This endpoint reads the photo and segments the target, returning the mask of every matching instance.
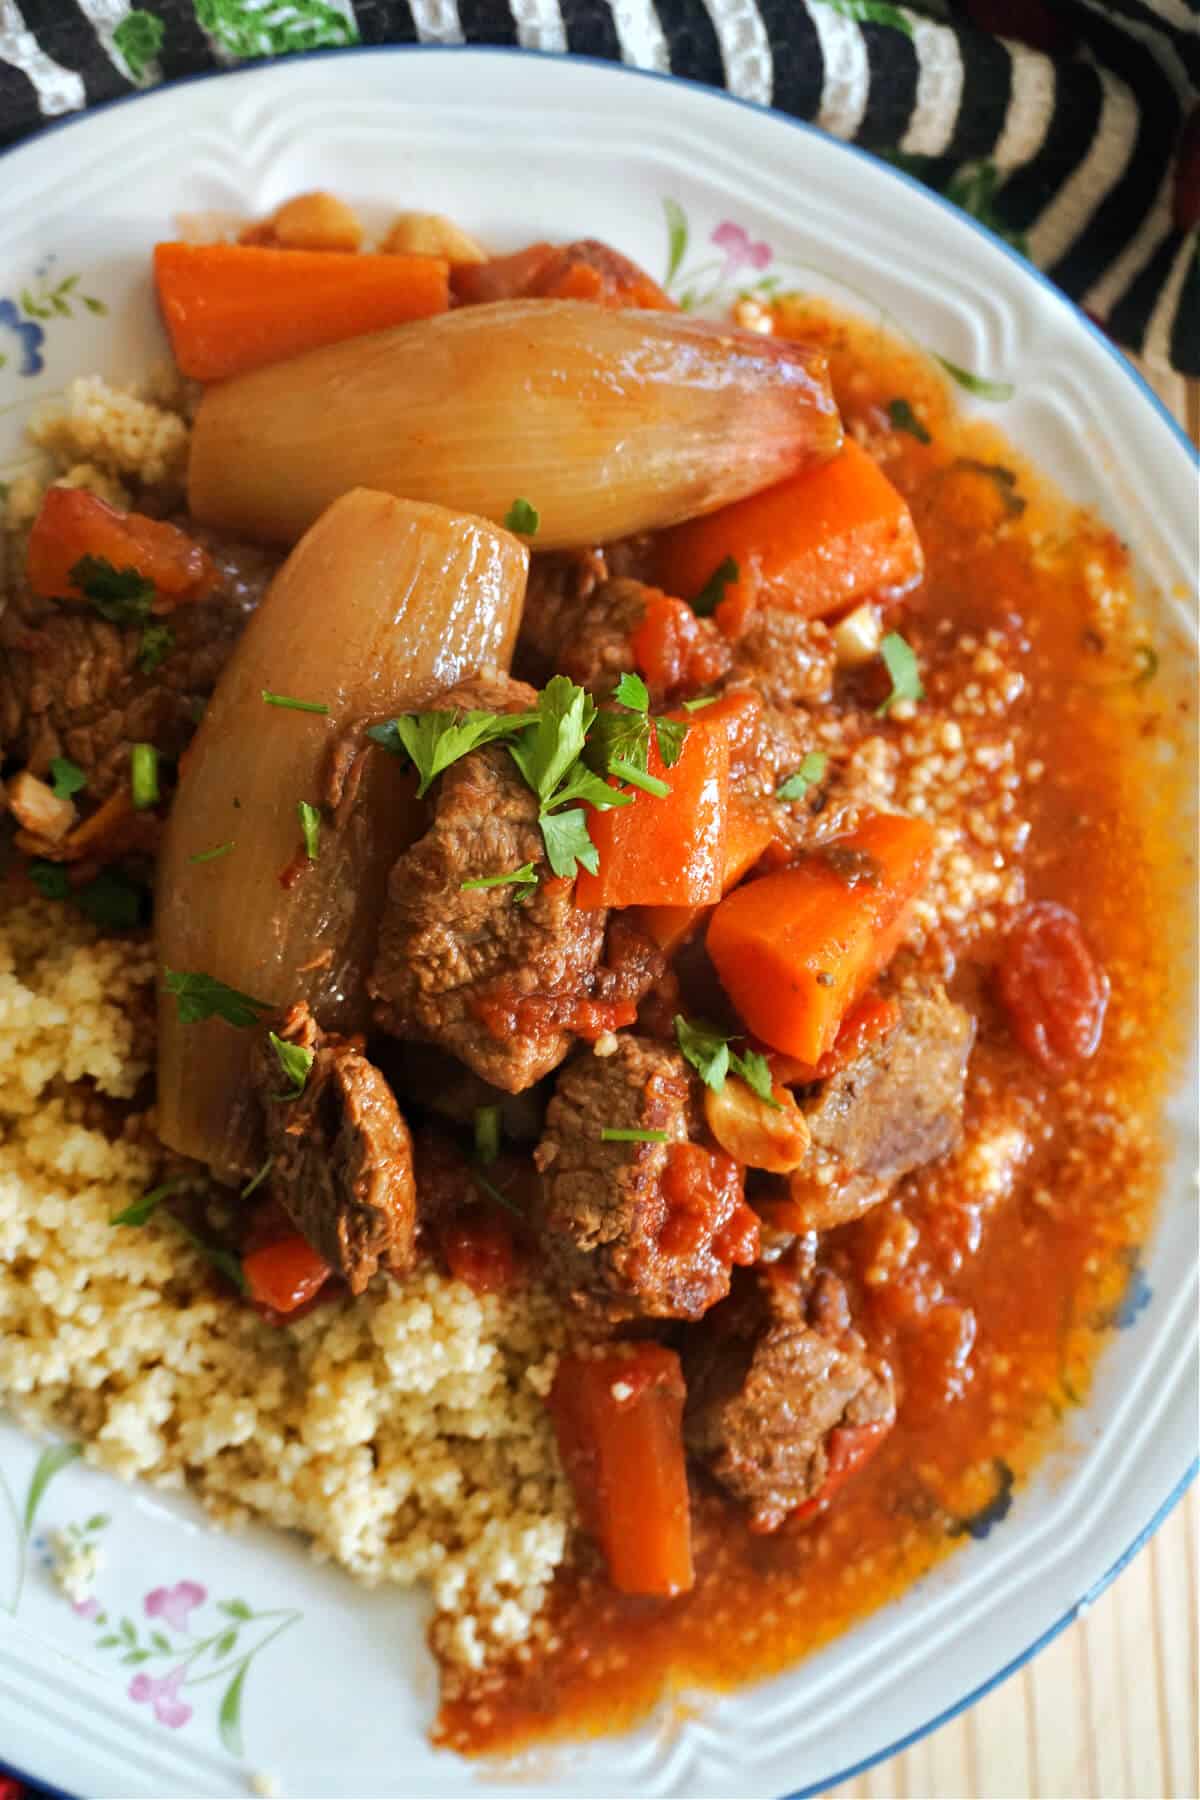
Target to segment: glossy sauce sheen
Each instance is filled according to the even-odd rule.
[[[613,1592],[587,1542],[556,1585],[540,1639],[503,1671],[466,1680],[449,1669],[437,1736],[460,1752],[501,1752],[534,1738],[618,1730],[670,1691],[729,1688],[784,1667],[900,1592],[947,1552],[1002,1520],[1011,1490],[1046,1450],[1065,1412],[1086,1397],[1094,1363],[1137,1280],[1136,1254],[1147,1233],[1161,1162],[1155,1123],[1175,1044],[1170,938],[1191,881],[1180,868],[1178,789],[1156,751],[1184,727],[1166,672],[1146,681],[1145,632],[1105,611],[1102,589],[1127,579],[1127,552],[1098,521],[1068,512],[990,427],[962,420],[931,366],[879,333],[812,306],[793,313],[791,327],[829,350],[843,416],[881,441],[892,399],[915,404],[934,442],[896,432],[886,471],[908,497],[927,557],[927,581],[895,621],[917,653],[932,705],[970,682],[960,639],[1001,633],[1024,686],[1005,714],[1024,784],[1015,803],[1031,829],[1019,856],[1027,900],[1056,902],[1079,914],[1090,949],[1112,985],[1100,1051],[1068,1080],[1051,1083],[1011,1039],[995,989],[1001,927],[956,946],[954,926],[934,933],[925,953],[979,1023],[967,1090],[966,1143],[957,1156],[906,1179],[883,1205],[825,1237],[822,1258],[845,1278],[865,1334],[893,1362],[900,1398],[898,1425],[819,1518],[773,1536],[756,1536],[704,1476],[692,1475],[696,1587],[676,1600],[628,1599]],[[963,457],[1015,470],[1027,510],[1006,523],[1005,485],[954,464]],[[986,1181],[955,1175],[984,1135],[1014,1152]],[[1070,534],[1056,558],[1040,552]]]

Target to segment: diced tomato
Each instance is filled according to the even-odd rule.
[[[51,486],[47,491],[30,533],[27,557],[27,575],[34,593],[47,598],[85,598],[72,579],[72,571],[85,556],[101,559],[118,571],[133,570],[157,590],[152,610],[163,613],[178,603],[205,598],[217,584],[218,571],[210,555],[176,526],[136,513],[123,513],[85,490]]]
[[[313,1298],[332,1274],[330,1266],[299,1232],[293,1232],[244,1255],[242,1267],[251,1299],[259,1305],[279,1314],[291,1313]]]
[[[522,1271],[511,1222],[499,1206],[491,1202],[481,1201],[457,1210],[453,1217],[439,1229],[438,1241],[450,1275],[479,1293],[501,1292],[513,1286]]]

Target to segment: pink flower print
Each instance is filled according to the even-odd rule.
[[[143,1671],[133,1676],[128,1691],[129,1697],[137,1703],[151,1703],[157,1722],[174,1729],[184,1726],[192,1715],[192,1708],[178,1696],[186,1671],[186,1665],[181,1664],[164,1677],[156,1678]]]
[[[725,253],[725,264],[722,274],[722,280],[728,280],[742,267],[751,267],[760,271],[766,268],[772,260],[772,250],[766,242],[752,240],[744,228],[732,221],[726,220],[719,224],[712,234],[712,242]]]
[[[205,1588],[194,1581],[182,1580],[170,1588],[159,1587],[147,1594],[144,1603],[144,1609],[148,1617],[161,1619],[172,1629],[180,1632],[187,1630],[189,1614],[197,1606],[204,1602],[207,1596]]]
[[[94,1596],[83,1600],[72,1602],[72,1609],[76,1615],[87,1620],[94,1619],[100,1610],[99,1603]]]

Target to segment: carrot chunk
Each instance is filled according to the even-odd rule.
[[[928,878],[934,833],[922,820],[880,813],[869,818],[853,833],[834,841],[796,865],[737,888],[715,910],[707,934],[707,948],[722,983],[748,1028],[767,1045],[814,1065],[835,1043],[842,1019],[889,960],[908,928],[914,905]]]
[[[86,557],[102,559],[121,572],[132,570],[157,589],[153,610],[162,613],[178,602],[204,598],[217,585],[218,571],[210,555],[182,531],[165,522],[134,513],[122,513],[86,490],[49,487],[30,533],[27,555],[27,576],[34,593],[46,598],[85,597],[71,575],[77,564]]]
[[[442,312],[449,306],[449,266],[444,259],[413,255],[289,249],[244,245],[167,242],[155,246],[154,265],[159,302],[177,363],[184,374],[202,381],[215,381],[328,344]]]
[[[750,805],[732,792],[727,812],[722,892],[727,892],[738,884],[765,852],[774,837],[775,825],[766,812]],[[647,906],[638,909],[637,923],[669,957],[698,926],[710,909],[705,907]]]
[[[736,636],[753,606],[764,602],[815,618],[842,611],[871,596],[895,597],[913,587],[923,572],[923,553],[907,504],[873,459],[854,439],[847,437],[839,455],[754,495],[664,534],[656,576],[668,591],[696,598],[721,568],[734,565],[715,614],[726,635]]]
[[[652,738],[648,774],[666,782],[671,791],[664,797],[640,791],[631,805],[598,812],[589,808],[588,828],[599,857],[597,873],[580,872],[576,887],[576,904],[586,909],[640,905],[691,906],[715,903],[722,893],[729,786],[730,738],[723,718],[708,722],[704,715],[667,715],[690,724],[679,760],[669,769],[664,766]]]
[[[280,1313],[292,1312],[309,1300],[318,1292],[332,1272],[329,1265],[299,1232],[293,1232],[246,1254],[242,1264],[249,1294],[254,1302]]]
[[[685,1390],[678,1355],[663,1346],[647,1343],[593,1357],[567,1356],[560,1361],[549,1399],[560,1453],[585,1529],[597,1540],[605,1556],[613,1585],[623,1593],[668,1596],[686,1592],[693,1584],[689,1502],[681,1424]]]

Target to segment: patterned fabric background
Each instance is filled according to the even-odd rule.
[[[362,44],[492,44],[605,58],[688,77],[782,109],[888,157],[971,212],[1039,265],[1124,345],[1191,376],[1200,373],[1200,0],[927,0],[903,8],[883,0],[142,0],[0,0],[0,144],[13,143],[49,120],[144,87],[251,59]]]

